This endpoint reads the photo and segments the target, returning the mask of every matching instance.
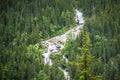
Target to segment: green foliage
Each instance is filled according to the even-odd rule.
[[[49,78],[42,69],[36,76],[37,77],[32,80],[49,80]]]
[[[77,70],[78,76],[79,74],[79,79],[82,80],[100,80],[100,79],[97,75],[95,76],[91,74],[91,68],[92,70],[91,66],[95,63],[92,62],[95,60],[93,56],[91,55],[90,51],[91,45],[92,47],[91,41],[89,35],[89,33],[88,32],[84,32],[82,42],[83,43],[82,47],[78,47],[79,51],[80,49],[81,55],[78,62],[70,62],[71,65],[79,66],[77,67],[81,70]]]
[[[18,80],[51,80],[58,80],[55,75],[53,77],[55,78],[50,78],[50,75],[46,74],[44,69],[44,65],[42,60],[41,57],[42,52],[43,54],[44,49],[40,42],[42,42],[41,41],[54,36],[59,35],[66,31],[74,24],[74,20],[73,18],[74,16],[73,1],[65,0],[58,1],[60,0],[51,0],[53,1],[45,0],[33,0],[35,1],[29,0],[15,0],[13,1],[9,0],[3,1],[5,0],[0,0],[0,80],[13,80],[11,79]],[[63,14],[64,12],[64,16]]]
[[[54,60],[57,59],[55,60],[59,60],[62,55],[60,53],[56,54],[58,53],[50,55],[50,58]]]
[[[84,80],[86,79],[85,74],[89,80],[119,80],[120,70],[120,33],[120,0],[13,0],[15,1],[7,0],[0,0],[0,80],[65,80],[62,72],[56,67],[61,65],[67,66],[69,73],[70,71],[71,80],[80,80],[78,79]],[[85,19],[84,29],[85,33],[81,33],[81,35],[75,40],[70,39],[66,44],[65,49],[61,53],[68,57],[68,64],[62,59],[62,55],[51,55],[51,57],[56,63],[51,67],[44,65],[41,56],[42,52],[43,54],[44,49],[40,42],[51,37],[62,34],[66,31],[71,27],[75,26],[74,15],[74,9],[76,8],[84,13]],[[39,43],[38,47],[34,44]]]

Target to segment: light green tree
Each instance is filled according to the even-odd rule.
[[[90,80],[90,73],[89,75],[90,69],[89,67],[91,63],[93,57],[91,55],[89,50],[92,45],[91,42],[89,35],[88,31],[87,33],[86,31],[83,36],[83,41],[82,39],[83,43],[83,46],[82,47],[78,47],[79,51],[80,50],[82,54],[80,57],[80,64],[79,65],[81,70],[80,71],[79,73],[80,77],[79,75],[80,80]]]
[[[91,67],[94,63],[95,59],[96,60],[94,56],[91,55],[90,50],[92,46],[92,45],[89,34],[88,32],[84,32],[82,41],[83,43],[82,47],[78,47],[78,48],[81,52],[80,61],[79,65],[80,69],[79,74],[79,79],[82,80],[101,80],[101,76],[99,75],[93,75],[91,72],[92,67]]]
[[[100,80],[101,76],[93,75],[91,72],[91,68],[92,70],[91,66],[95,63],[93,63],[95,60],[94,56],[91,55],[90,50],[92,46],[91,41],[89,35],[89,33],[88,32],[84,32],[83,34],[82,43],[83,41],[82,47],[78,47],[78,49],[80,52],[82,54],[76,57],[79,57],[79,61],[77,62],[68,62],[72,65],[74,65],[78,67],[77,74],[78,72],[79,80]]]

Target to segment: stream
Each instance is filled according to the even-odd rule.
[[[43,57],[44,64],[52,65],[54,62],[50,59],[50,55],[55,53],[59,53],[65,46],[66,41],[67,43],[68,37],[71,39],[77,39],[75,38],[79,35],[84,24],[84,19],[82,13],[80,12],[76,9],[75,12],[76,10],[75,16],[75,20],[77,24],[78,25],[73,28],[69,30],[63,34],[49,39],[44,41],[42,41],[42,43],[45,47],[45,53],[42,54],[42,59]],[[58,67],[59,69],[63,71],[65,79],[68,80],[70,80],[70,76],[68,71],[65,69],[60,68],[62,67]],[[68,60],[63,54],[63,57],[62,57],[65,61],[67,64]]]

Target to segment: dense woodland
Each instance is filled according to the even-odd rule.
[[[70,74],[71,80],[120,80],[120,23],[120,0],[0,0],[0,80],[65,80],[63,72],[59,70],[57,66],[62,66],[66,67]],[[80,36],[78,36],[76,40],[68,40],[65,47],[60,54],[55,55],[51,55],[51,57],[54,61],[54,64],[52,66],[44,65],[41,55],[44,51],[45,47],[41,44],[41,40],[42,41],[63,33],[76,25],[74,17],[75,15],[75,8],[84,13],[85,23],[83,29]],[[64,60],[61,57],[63,53],[68,59],[70,61],[66,64]],[[36,43],[39,43],[39,48],[36,47]]]

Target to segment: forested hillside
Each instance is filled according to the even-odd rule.
[[[69,43],[64,51],[64,52],[68,57],[70,61],[69,68],[71,75],[72,79],[75,80],[120,80],[120,76],[119,78],[120,72],[120,14],[120,1],[118,0],[80,0],[78,1],[77,2],[78,8],[80,8],[83,12],[86,18],[85,19],[84,30],[80,37],[74,41],[67,42]]]
[[[0,80],[65,80],[64,73],[57,67],[60,66],[66,69],[70,75],[70,80],[120,80],[120,23],[120,0],[0,0]],[[74,40],[70,39],[66,42],[65,47],[60,54],[55,54],[51,55],[51,59],[52,59],[54,64],[51,66],[43,63],[42,55],[45,51],[45,47],[43,46],[41,42],[55,36],[60,35],[64,33],[71,28],[77,25],[74,18],[75,16],[75,9],[77,9],[83,13],[85,21],[82,31],[78,37]],[[68,58],[68,64],[61,58],[63,54]]]

